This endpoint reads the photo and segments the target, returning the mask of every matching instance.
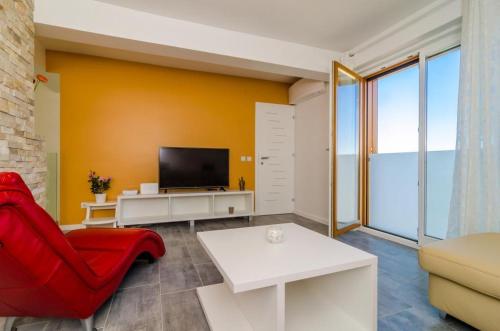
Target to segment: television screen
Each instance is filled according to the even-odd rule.
[[[161,147],[159,153],[159,184],[161,189],[174,188],[220,187],[225,187],[229,186],[229,149],[197,148]]]

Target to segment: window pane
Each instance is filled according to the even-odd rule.
[[[419,73],[417,64],[378,79],[378,133],[378,153],[389,153],[412,152],[418,151],[419,98]]]
[[[418,154],[419,96],[419,74],[418,65],[416,64],[377,79],[373,84],[376,84],[377,112],[376,128],[377,144],[377,154],[370,154],[369,169],[370,187],[369,206],[369,226],[381,230],[404,237],[416,240],[418,224]]]
[[[460,54],[460,49],[456,48],[450,51],[428,59],[427,64],[427,132],[426,141],[427,145],[426,160],[426,213],[425,234],[433,237],[442,239],[446,237],[450,201],[451,197],[453,172],[455,153],[458,95]]]
[[[339,229],[359,222],[358,211],[358,178],[359,132],[359,81],[340,70],[338,71],[337,99],[337,172],[336,176],[337,194],[337,228]]]

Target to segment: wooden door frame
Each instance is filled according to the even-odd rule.
[[[334,60],[332,67],[332,73],[333,81],[331,85],[332,91],[332,100],[331,104],[332,110],[332,130],[331,141],[332,151],[331,156],[332,160],[332,175],[331,188],[332,192],[331,205],[331,217],[330,221],[331,227],[331,236],[337,236],[366,224],[366,220],[367,212],[366,208],[367,204],[366,183],[367,169],[367,138],[366,85],[366,79],[361,76],[347,67]],[[336,162],[337,156],[337,96],[336,89],[339,78],[338,71],[340,70],[359,81],[359,145],[358,188],[358,213],[359,223],[350,225],[341,229],[337,229],[337,166]]]

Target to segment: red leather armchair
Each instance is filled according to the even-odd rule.
[[[17,173],[0,173],[0,316],[8,317],[5,329],[10,331],[15,317],[25,316],[40,317],[60,317],[80,319],[85,331],[93,329],[93,314],[113,293],[118,287],[129,268],[137,257],[142,256],[156,260],[165,254],[165,248],[161,237],[153,231],[142,229],[98,229],[76,230],[64,235],[49,215],[35,202],[31,193]]]

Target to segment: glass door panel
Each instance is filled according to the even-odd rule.
[[[424,235],[440,239],[446,238],[449,211],[452,188],[453,173],[455,154],[457,114],[460,56],[460,47],[448,51],[426,59],[426,146],[425,209],[425,222]]]
[[[368,176],[369,196],[368,201],[369,209],[368,226],[386,232],[417,241],[418,235],[418,163],[419,135],[418,131],[419,121],[419,68],[416,60],[368,81],[368,99],[370,118],[370,142]]]
[[[333,198],[333,234],[337,235],[359,226],[361,222],[360,212],[361,208],[360,199],[361,182],[360,178],[361,170],[361,160],[360,156],[361,144],[361,100],[360,96],[363,81],[360,76],[335,61],[334,68],[334,122],[333,145],[334,149]]]

